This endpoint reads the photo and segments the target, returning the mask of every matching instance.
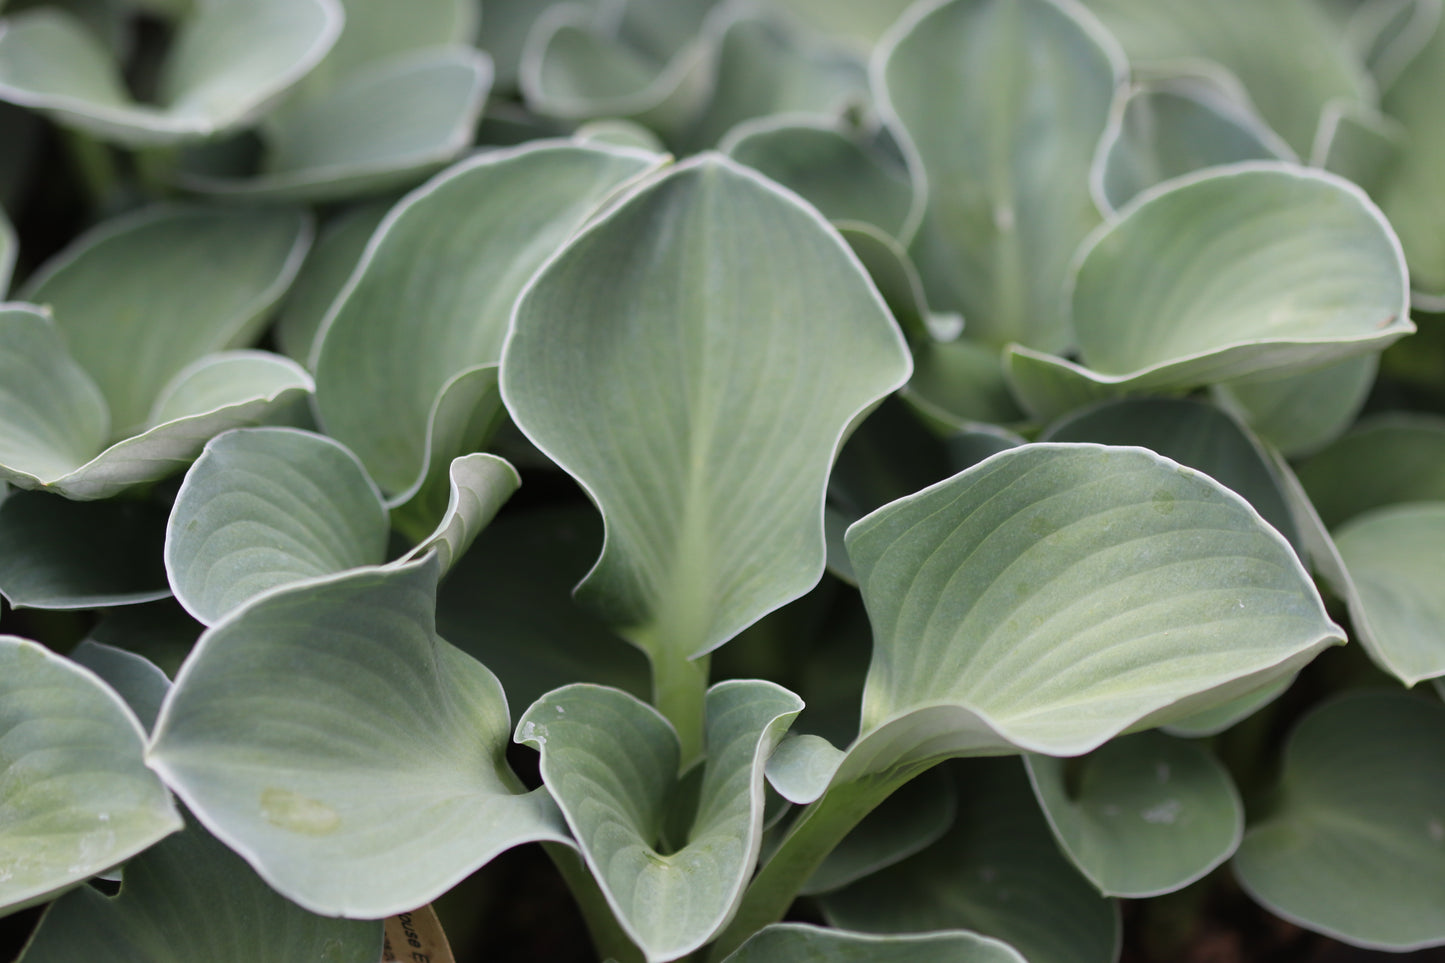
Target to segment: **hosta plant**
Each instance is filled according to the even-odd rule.
[[[17,0],[0,11],[0,892],[8,953],[23,963],[487,958],[800,963],[809,959],[1068,963],[1192,959],[1200,933],[1224,933],[1240,959],[1308,959],[1331,941],[1396,952],[1445,945],[1445,359],[1436,312],[1445,306],[1445,22],[1439,0],[918,0],[622,0],[606,3],[523,0]]]

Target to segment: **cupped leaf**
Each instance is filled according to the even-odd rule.
[[[485,55],[471,47],[451,46],[402,53],[358,68],[323,95],[293,103],[269,118],[264,128],[266,151],[259,171],[252,177],[225,176],[197,170],[183,172],[179,179],[187,188],[208,193],[262,198],[325,201],[405,187],[457,157],[470,144],[491,80],[491,65]]]
[[[1024,759],[1036,796],[1065,855],[1105,896],[1144,897],[1172,892],[1205,875],[1233,854],[1243,834],[1244,813],[1241,801],[1228,772],[1199,744],[1150,731],[1115,740],[1075,762],[1031,754]]]
[[[713,146],[739,124],[751,119],[792,114],[836,115],[867,98],[868,80],[865,62],[852,51],[827,43],[820,43],[817,36],[785,20],[739,5],[738,11],[708,26],[719,35],[712,95],[688,141],[704,148]]]
[[[1006,943],[965,931],[892,936],[849,932],[794,923],[767,926],[727,957],[724,963],[807,963],[824,959],[833,963],[1027,963],[1024,957]]]
[[[583,506],[504,514],[481,534],[475,546],[456,565],[439,591],[437,619],[441,634],[494,671],[503,684],[513,705],[531,704],[549,691],[577,681],[612,686],[640,696],[648,692],[647,666],[639,651],[615,636],[571,596],[571,589],[595,559],[602,535],[596,514]]]
[[[74,499],[100,499],[138,484],[157,480],[185,468],[210,437],[230,428],[262,422],[284,412],[313,388],[310,376],[292,361],[262,352],[223,352],[203,356],[182,369],[160,391],[142,432],[105,448],[110,413],[97,386],[71,357],[48,315],[26,305],[0,309],[0,370],[0,477],[21,488],[43,488]]]
[[[1362,635],[1370,638],[1370,649],[1377,662],[1408,685],[1445,675],[1445,600],[1440,593],[1441,573],[1445,571],[1445,501],[1405,503],[1374,509],[1356,516],[1331,534],[1355,590],[1348,599],[1351,617]]]
[[[60,899],[47,912],[19,960],[23,963],[71,963],[80,959],[96,963],[186,963],[202,959],[216,963],[241,963],[258,958],[324,960],[328,963],[374,963],[381,953],[382,927],[379,922],[330,919],[308,913],[276,894],[237,856],[192,821],[182,832],[172,835],[126,863],[120,894],[110,898],[92,887],[80,887]]]
[[[1278,805],[1268,817],[1249,830],[1232,864],[1237,878],[1252,897],[1278,916],[1354,945],[1400,951],[1445,944],[1445,780],[1439,762],[1445,752],[1445,709],[1434,703],[1396,693],[1372,692],[1347,695],[1315,710],[1297,725],[1286,748]]]
[[[706,694],[706,759],[695,817],[683,845],[668,855],[658,851],[670,805],[675,805],[681,744],[668,722],[651,707],[618,690],[578,684],[549,693],[527,710],[517,726],[517,740],[540,751],[542,779],[564,813],[582,853],[620,923],[650,963],[678,959],[707,942],[735,911],[761,846],[765,762],[803,705],[798,697],[772,683],[752,680],[720,682]]]
[[[433,532],[409,553],[409,557],[415,558],[429,552],[437,552],[445,572],[460,558],[521,484],[521,479],[515,468],[503,458],[484,453],[474,453],[454,460],[449,470],[449,497],[439,513],[439,519]]]
[[[299,363],[307,364],[314,355],[316,337],[328,310],[359,262],[373,233],[392,205],[388,199],[357,205],[346,210],[324,225],[278,312],[274,332],[278,350]]]
[[[1294,152],[1262,121],[1209,84],[1181,77],[1137,85],[1119,108],[1101,147],[1095,174],[1103,208],[1116,211],[1141,192],[1171,178],[1213,166],[1251,160],[1294,159]]]
[[[104,447],[110,431],[110,414],[96,382],[71,358],[64,338],[47,312],[28,305],[12,304],[0,307],[0,479],[23,488],[40,487],[82,466]]]
[[[0,35],[0,98],[48,113],[57,123],[132,147],[170,144],[206,138],[247,124],[322,59],[340,32],[343,16],[337,0],[202,0],[179,29],[161,67],[156,105],[133,101],[110,53],[82,23],[61,9],[49,7],[24,12],[9,19]]]
[[[1075,248],[1100,220],[1089,190],[1089,170],[1125,68],[1111,40],[1084,10],[1052,0],[956,0],[914,6],[876,53],[875,89],[880,111],[905,134],[916,181],[926,184],[926,211],[913,250],[932,305],[964,314],[972,337],[997,345],[1015,340],[1047,351],[1064,351],[1073,343],[1060,295]]]
[[[77,470],[47,483],[46,487],[71,499],[89,500],[109,497],[133,486],[155,481],[187,469],[210,439],[230,429],[253,426],[291,417],[296,405],[311,393],[312,379],[300,366],[280,357],[255,363],[233,364],[217,355],[202,359],[182,375],[218,376],[219,384],[209,385],[203,380],[191,383],[177,403],[200,402],[209,394],[215,402],[234,395],[234,401],[214,409],[174,418],[149,427],[140,434],[118,441]],[[261,393],[246,397],[237,396],[248,389]]]
[[[1381,100],[1384,113],[1404,126],[1406,144],[1388,178],[1383,181],[1377,193],[1381,206],[1400,235],[1410,267],[1410,276],[1418,304],[1433,311],[1445,308],[1445,209],[1445,132],[1445,121],[1433,104],[1445,80],[1445,18],[1435,26],[1426,47],[1411,61]]]
[[[749,166],[798,193],[832,221],[862,221],[896,237],[904,229],[913,203],[913,189],[906,168],[885,154],[859,130],[851,129],[841,120],[806,116],[764,117],[735,127],[718,147],[735,160]]]
[[[720,27],[706,21],[714,0],[630,0],[610,6],[575,2],[554,4],[539,17],[528,34],[518,69],[518,82],[528,106],[537,114],[571,120],[617,117],[635,119],[656,130],[675,131],[690,123],[710,92],[707,75]]]
[[[30,641],[11,636],[0,636],[0,785],[4,789],[0,812],[0,906],[8,911],[39,903],[121,862],[181,827],[181,820],[168,791],[143,760],[145,732],[130,709],[92,673]]]
[[[1210,73],[1222,73],[1254,103],[1258,111],[1298,154],[1307,157],[1324,107],[1333,100],[1366,101],[1373,93],[1372,85],[1358,57],[1340,41],[1318,5],[1310,0],[1278,0],[1265,7],[1247,0],[1223,0],[1203,5],[1187,0],[1083,0],[1117,39],[1137,69],[1175,72],[1181,64],[1206,64]]]
[[[1428,414],[1399,412],[1370,417],[1325,449],[1300,464],[1297,475],[1324,525],[1333,530],[1354,516],[1370,510],[1404,502],[1445,501],[1445,418]]]
[[[329,313],[316,344],[317,408],[327,431],[354,451],[385,493],[409,497],[423,482],[429,459],[444,470],[452,458],[473,449],[439,453],[431,440],[470,420],[481,395],[440,410],[439,394],[471,370],[498,361],[514,301],[531,276],[619,185],[657,163],[651,154],[600,147],[546,143],[486,154],[455,166],[407,196],[381,223],[357,269]]]
[[[1353,425],[1374,383],[1378,365],[1378,355],[1367,354],[1321,368],[1275,379],[1223,383],[1213,387],[1214,398],[1239,417],[1259,436],[1288,456],[1299,456],[1316,451],[1337,438]]]
[[[825,914],[831,925],[877,933],[914,933],[956,928],[971,930],[1007,942],[1031,963],[1112,963],[1117,959],[1121,928],[1113,900],[1105,899],[1063,858],[1033,798],[1021,765],[1014,759],[966,761],[949,766],[959,790],[959,814],[949,834],[921,853],[822,899]]]
[[[1139,445],[1203,473],[1245,499],[1270,524],[1300,551],[1301,541],[1285,495],[1269,461],[1259,445],[1228,415],[1208,403],[1182,399],[1124,399],[1095,405],[1055,423],[1039,436],[1039,441],[1064,442],[1087,442],[1109,445]]]
[[[250,404],[259,399],[294,398],[298,391],[310,392],[314,384],[309,374],[296,362],[270,352],[255,350],[219,351],[203,356],[185,367],[160,390],[147,422],[149,428],[185,419],[196,418],[228,408]]]
[[[142,501],[76,503],[50,494],[38,492],[13,492],[0,503],[0,592],[12,607],[79,610],[133,604],[164,598],[170,594],[158,554],[164,539],[166,512],[163,507]]]
[[[206,827],[246,859],[276,891],[313,912],[371,919],[426,903],[504,850],[531,840],[568,841],[560,816],[544,791],[525,794],[503,760],[510,726],[505,697],[492,673],[434,634],[434,611],[439,561],[433,556],[395,568],[365,569],[262,596],[209,628],[180,673],[158,721],[148,759]]]
[[[167,574],[179,602],[203,624],[212,624],[248,601],[277,587],[384,562],[390,528],[380,494],[352,453],[328,437],[286,428],[258,428],[227,432],[211,440],[184,479],[167,526],[164,553]]]
[[[794,734],[783,740],[767,761],[766,776],[771,787],[780,795],[791,803],[803,805],[814,802],[826,790],[845,754],[823,737],[812,734]]]
[[[291,95],[294,100],[322,96],[356,70],[398,54],[456,44],[470,44],[476,37],[480,11],[470,0],[414,0],[402,8],[385,0],[339,0],[345,15],[344,26],[338,39],[315,69],[309,72]]]
[[[875,632],[875,648],[864,697],[862,731],[838,778],[965,754],[988,754],[1024,749],[1058,756],[1087,752],[1127,729],[1171,721],[1269,686],[1342,638],[1290,545],[1237,495],[1205,476],[1144,449],[1049,443],[1012,448],[936,485],[881,508],[849,529],[848,548]]]
[[[502,365],[502,394],[514,419],[534,443],[581,481],[602,510],[607,532],[601,559],[578,590],[651,657],[674,661],[711,651],[772,609],[810,590],[824,571],[823,496],[830,464],[848,428],[862,412],[906,380],[910,364],[901,335],[855,257],[816,212],[766,180],[719,155],[709,153],[651,178],[586,229],[543,270],[519,303]]]
[[[1185,388],[1260,375],[1277,377],[1379,350],[1415,329],[1408,317],[1407,277],[1399,245],[1388,223],[1357,187],[1336,176],[1283,164],[1252,161],[1173,180],[1139,197],[1085,246],[1075,273],[1071,299],[1073,327],[1080,345],[1080,365],[1018,347],[1010,349],[1010,363],[1025,361],[1052,371],[1055,379],[1109,392]],[[1032,395],[1029,382],[1014,378],[1015,390]]]
[[[286,209],[213,208],[163,205],[111,220],[84,235],[45,266],[26,288],[27,299],[50,307],[76,361],[94,379],[110,408],[112,439],[124,438],[145,427],[160,390],[188,364],[211,352],[245,345],[257,336],[269,310],[289,286],[312,240],[310,218],[302,212]]]

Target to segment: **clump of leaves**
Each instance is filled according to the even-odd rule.
[[[1124,942],[1182,955],[1172,908],[1222,893],[1354,946],[1401,950],[1445,944],[1445,613],[1445,361],[1432,312],[1445,307],[1445,129],[1435,103],[1445,63],[1439,0],[1169,0],[997,0],[537,3],[530,0],[109,0],[14,4],[0,21],[0,289],[0,428],[0,908],[46,907],[20,961],[376,960],[386,919],[431,903],[511,848],[539,843],[578,904],[599,958],[626,961],[942,960],[1113,963]]]

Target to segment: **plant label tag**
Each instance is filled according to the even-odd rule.
[[[436,914],[429,904],[418,909],[387,918],[384,922],[384,943],[382,963],[455,963],[454,957]]]

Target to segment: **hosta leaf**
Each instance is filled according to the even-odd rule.
[[[325,436],[284,428],[261,428],[228,432],[210,441],[182,484],[168,523],[164,554],[167,573],[177,599],[197,620],[210,625],[251,599],[276,587],[384,562],[390,527],[380,494],[352,453]]]
[[[1362,4],[1356,9],[1347,26],[1348,39],[1363,56],[1371,74],[1383,92],[1393,87],[1403,70],[1427,47],[1440,20],[1442,12],[1440,4],[1434,0],[1397,0],[1388,3]]]
[[[868,79],[865,62],[851,51],[829,44],[819,44],[816,37],[781,19],[745,9],[723,18],[712,28],[719,33],[716,69],[711,98],[689,140],[700,147],[711,147],[737,125],[750,119],[792,114],[838,115],[852,104],[867,102]]]
[[[147,731],[151,729],[170,686],[170,680],[160,668],[143,656],[87,638],[71,651],[69,659],[93,672],[121,697]]]
[[[414,0],[403,8],[384,0],[339,0],[345,15],[344,26],[338,39],[315,69],[310,71],[292,94],[293,100],[321,95],[354,71],[396,54],[454,44],[470,44],[476,37],[480,10],[469,0]]]
[[[505,417],[498,385],[499,366],[493,363],[470,368],[457,375],[443,385],[428,416],[424,468],[416,486],[391,499],[393,525],[412,538],[419,538],[439,520],[450,493],[450,467],[455,453],[474,452],[485,446]]]
[[[432,557],[397,568],[366,569],[264,596],[207,629],[179,676],[157,724],[149,759],[205,826],[240,854],[279,892],[313,912],[375,918],[407,910],[431,900],[502,851],[529,840],[567,840],[560,816],[543,791],[525,795],[503,760],[510,725],[505,698],[492,673],[435,635],[433,618],[439,562]]]
[[[832,925],[878,933],[905,933],[957,928],[972,930],[1008,942],[1030,963],[1112,963],[1118,956],[1119,920],[1113,901],[1101,897],[1061,854],[1032,796],[1021,765],[1015,759],[973,760],[950,767],[959,789],[959,814],[950,832],[938,843],[899,864],[822,898],[825,914]]]
[[[863,54],[871,51],[888,28],[905,12],[912,0],[766,0],[766,6],[787,12],[815,29],[829,33],[849,42]]]
[[[1347,434],[1299,466],[1298,477],[1325,526],[1333,529],[1362,512],[1403,502],[1426,501],[1445,501],[1445,418],[1427,414],[1398,412],[1364,419]]]
[[[27,299],[50,307],[76,361],[96,381],[110,408],[112,438],[124,438],[145,426],[160,389],[188,364],[208,353],[249,343],[258,333],[267,313],[288,287],[309,247],[312,231],[306,214],[288,209],[211,208],[163,205],[111,220],[84,235],[45,265],[26,287]]]
[[[620,923],[650,963],[677,959],[707,942],[734,912],[758,855],[761,839],[765,761],[803,705],[800,699],[781,687],[765,681],[728,681],[714,686],[707,694],[706,721],[707,757],[696,814],[684,845],[666,856],[657,850],[678,777],[680,743],[668,722],[652,708],[621,691],[586,685],[571,686],[549,693],[527,710],[517,726],[517,740],[540,751],[542,778],[561,808],[589,866]]]
[[[204,356],[182,369],[161,389],[143,432],[105,448],[110,414],[97,386],[68,354],[63,340],[48,316],[26,305],[0,308],[0,399],[0,477],[22,488],[45,488],[75,499],[101,499],[131,486],[163,478],[187,465],[210,437],[229,428],[260,422],[281,413],[311,390],[311,377],[292,361],[262,352],[225,352]]]
[[[837,847],[831,851],[800,890],[800,895],[813,895],[836,890],[918,853],[941,838],[952,825],[957,813],[957,793],[950,777],[940,770],[933,770],[903,786],[864,818]]]
[[[875,633],[875,650],[864,697],[862,735],[842,767],[849,776],[963,754],[990,754],[1019,748],[1061,756],[1089,751],[1127,729],[1170,721],[1267,687],[1342,638],[1289,544],[1238,496],[1199,473],[1146,450],[1077,444],[1036,444],[1001,452],[952,478],[881,508],[849,529],[848,547]]]
[[[249,123],[271,102],[319,62],[338,37],[343,15],[335,0],[203,0],[180,27],[161,67],[156,105],[137,103],[126,90],[120,67],[87,28],[65,11],[47,7],[15,15],[0,34],[0,98],[45,112],[60,124],[133,147],[199,140]]]
[[[309,394],[314,384],[309,374],[294,361],[266,351],[236,350],[205,355],[183,368],[159,393],[148,420],[148,426],[154,427],[183,419],[195,418],[235,406],[248,405],[258,399],[276,399],[285,396],[294,397],[299,390]]]
[[[1147,731],[1110,742],[1074,763],[1035,754],[1024,758],[1036,795],[1063,851],[1105,896],[1145,897],[1171,892],[1199,879],[1234,853],[1242,835],[1244,814],[1240,798],[1228,773],[1201,744]],[[1073,784],[1067,769],[1077,766]]]
[[[533,273],[620,184],[656,163],[651,155],[600,147],[552,143],[490,153],[454,166],[408,196],[382,222],[355,273],[328,315],[316,344],[317,407],[326,431],[351,448],[387,494],[409,497],[423,482],[429,460],[440,458],[430,440],[455,426],[433,423],[443,388],[476,367],[497,362],[514,301]],[[456,404],[449,420],[469,421],[475,409]],[[470,450],[446,452],[441,465]]]
[[[140,655],[171,677],[176,674],[204,627],[193,620],[172,597],[154,602],[114,609],[104,613],[89,637],[94,641]]]
[[[1392,178],[1403,153],[1408,148],[1408,137],[1402,125],[1372,108],[1345,103],[1331,106],[1325,113],[1312,158],[1312,165],[1344,176],[1378,197],[1382,187]]]
[[[0,478],[25,488],[39,487],[80,467],[103,448],[110,430],[109,412],[100,391],[87,373],[72,358],[61,334],[48,313],[28,305],[12,304],[0,307]]]
[[[442,635],[497,673],[514,705],[529,705],[550,690],[578,681],[608,685],[644,696],[648,691],[647,666],[639,651],[620,640],[571,597],[571,589],[595,560],[602,530],[593,511],[577,507],[504,514],[481,534],[473,550],[466,554],[448,576],[439,593],[437,619]]]
[[[184,470],[197,456],[210,438],[233,428],[252,426],[293,416],[296,404],[310,393],[313,381],[300,366],[281,358],[256,365],[231,365],[213,356],[199,361],[191,371],[218,375],[224,380],[228,374],[242,374],[242,382],[224,385],[224,395],[245,387],[245,379],[260,374],[253,390],[264,393],[240,399],[213,410],[180,417],[154,425],[138,435],[121,440],[78,469],[47,484],[47,488],[73,499],[96,499],[108,497],[135,485],[158,480]],[[189,400],[199,401],[198,395],[210,394],[209,385],[195,384]]]
[[[1299,723],[1287,743],[1278,807],[1248,832],[1233,863],[1236,876],[1250,895],[1276,915],[1355,945],[1398,951],[1445,944],[1445,779],[1438,761],[1445,755],[1445,710],[1440,705],[1393,692],[1350,694],[1317,709]]]
[[[1376,351],[1415,329],[1409,319],[1406,274],[1398,243],[1382,216],[1357,187],[1332,175],[1283,164],[1252,161],[1173,180],[1139,197],[1085,247],[1074,276],[1071,317],[1083,360],[1078,365],[1023,348],[1010,348],[1011,361],[1023,359],[1051,368],[1058,380],[1088,383],[1108,391],[1184,388],[1258,375],[1281,376]],[[1029,384],[1014,380],[1016,390],[1030,392]]]
[[[1278,0],[1265,7],[1247,0],[1225,0],[1201,5],[1188,0],[1084,0],[1089,8],[1118,40],[1136,69],[1169,71],[1183,63],[1213,62],[1208,69],[1222,73],[1244,91],[1270,125],[1302,156],[1308,156],[1322,110],[1333,100],[1365,101],[1372,94],[1371,83],[1357,57],[1337,37],[1321,11],[1309,0]]]
[[[78,503],[41,492],[12,492],[0,505],[0,592],[13,607],[78,610],[132,604],[164,598],[170,594],[163,567],[158,563],[166,522],[166,508],[143,501],[117,501]]]
[[[677,130],[690,123],[710,92],[707,74],[711,49],[720,30],[716,17],[710,23],[706,15],[714,0],[629,0],[613,5],[570,2],[555,4],[538,18],[527,37],[518,70],[518,83],[529,107],[538,114],[572,120],[614,117],[637,119],[655,130]]]
[[[879,50],[879,110],[906,133],[917,180],[926,183],[927,214],[913,248],[932,305],[964,314],[972,337],[994,344],[1018,341],[1049,351],[1063,351],[1072,344],[1060,294],[1074,249],[1100,219],[1089,192],[1089,170],[1125,66],[1106,35],[1081,9],[1049,0],[957,0],[915,6]]]
[[[581,481],[602,510],[607,531],[603,554],[579,590],[653,658],[674,661],[713,650],[769,611],[813,588],[824,569],[823,498],[829,467],[847,429],[860,413],[905,381],[910,367],[902,337],[854,256],[815,212],[757,175],[713,153],[654,177],[594,222],[545,268],[520,302],[502,366],[502,394],[516,422],[539,447]]]
[[[242,963],[256,958],[324,960],[328,963],[374,963],[381,953],[382,925],[376,922],[329,919],[306,912],[272,891],[243,861],[192,821],[182,832],[169,837],[126,863],[120,894],[111,898],[90,887],[81,887],[66,895],[47,911],[20,960],[24,963],[70,963],[81,959],[95,963],[185,963],[202,959],[216,963]]]
[[[15,263],[17,243],[14,229],[1,206],[0,209],[0,300],[3,300],[8,289],[12,271]]]
[[[501,457],[483,453],[476,453],[454,459],[449,470],[449,497],[438,513],[437,529],[413,549],[409,557],[419,557],[424,553],[436,551],[445,572],[467,551],[476,538],[520,485],[521,480],[515,468]]]
[[[359,262],[374,231],[392,206],[388,199],[353,206],[324,225],[279,310],[274,330],[278,350],[299,363],[307,364],[314,353],[314,343],[326,313]]]
[[[572,137],[581,143],[597,143],[658,153],[664,153],[666,149],[656,134],[646,127],[633,121],[615,118],[590,121],[578,126]]]
[[[268,119],[265,129],[267,149],[259,172],[250,177],[216,175],[203,169],[184,172],[180,179],[189,188],[210,193],[317,201],[331,200],[408,186],[459,155],[469,145],[490,84],[491,66],[485,55],[470,47],[448,46],[404,53],[365,65],[351,73],[321,95],[291,104]]]
[[[1299,550],[1300,539],[1285,496],[1265,454],[1234,420],[1210,404],[1184,399],[1126,399],[1103,403],[1076,413],[1052,425],[1039,437],[1039,441],[1086,442],[1110,445],[1138,445],[1200,471],[1247,500],[1260,515]]]
[[[121,862],[181,827],[181,819],[165,787],[143,760],[145,731],[121,699],[90,672],[32,642],[12,636],[0,636],[0,784],[4,789],[0,815],[0,906],[7,911],[41,902]]]
[[[1378,365],[1378,355],[1367,354],[1325,367],[1281,378],[1225,383],[1214,386],[1214,396],[1224,406],[1245,421],[1256,434],[1286,455],[1296,456],[1314,452],[1343,434],[1355,421],[1373,385]]]
[[[719,147],[733,158],[797,192],[832,221],[862,221],[896,237],[904,229],[913,201],[913,189],[906,169],[883,153],[860,132],[824,117],[763,117],[733,129]]]
[[[1381,665],[1408,685],[1433,677],[1445,676],[1445,601],[1440,594],[1441,574],[1445,572],[1445,502],[1412,502],[1374,509],[1356,516],[1331,533],[1354,589],[1349,600],[1351,617],[1362,637],[1369,637],[1371,654]]]
[[[1208,167],[1250,160],[1294,159],[1294,153],[1264,123],[1209,84],[1184,78],[1173,78],[1134,87],[1101,145],[1097,174],[1104,208],[1117,210],[1142,191],[1171,178]]]
[[[766,762],[766,776],[771,787],[791,803],[804,805],[815,801],[826,790],[845,754],[821,736],[810,734],[793,734],[783,740]]]
[[[963,329],[963,318],[955,313],[932,311],[927,302],[921,279],[905,247],[891,235],[870,223],[851,220],[835,222],[835,226],[868,272],[900,326],[911,339],[927,344],[957,338]]]
[[[767,926],[725,959],[724,963],[807,963],[824,959],[833,963],[1028,963],[1019,953],[1003,942],[964,931],[892,936],[849,932],[794,923]]]
[[[979,425],[1013,424],[1024,421],[1026,417],[1014,399],[1005,380],[1000,353],[997,348],[974,340],[966,335],[951,342],[917,344],[914,360],[914,374],[901,396],[911,405],[953,433]]]
[[[1445,308],[1445,218],[1445,141],[1445,121],[1434,103],[1445,79],[1445,19],[1436,26],[1427,46],[1418,54],[1384,95],[1381,106],[1384,112],[1404,126],[1407,143],[1389,177],[1383,181],[1377,196],[1384,211],[1399,234],[1409,263],[1411,282],[1420,305],[1433,311]]]

